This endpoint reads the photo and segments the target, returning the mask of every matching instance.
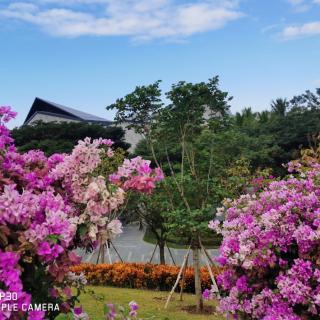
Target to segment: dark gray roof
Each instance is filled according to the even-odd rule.
[[[68,107],[55,103],[49,101],[43,100],[50,104],[56,107],[74,115],[76,115],[75,116],[87,121],[107,121],[106,119],[93,115],[89,114],[85,112]]]
[[[36,113],[41,113],[57,115],[67,118],[81,121],[107,124],[111,124],[113,122],[103,118],[93,115],[87,113],[73,108],[67,107],[63,105],[48,101],[37,97],[34,102],[28,114],[24,123],[27,124],[32,118]]]

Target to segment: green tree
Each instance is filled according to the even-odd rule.
[[[151,195],[139,195],[137,194],[131,197],[126,211],[129,215],[129,218],[135,217],[139,219],[147,228],[148,232],[152,233],[156,239],[159,250],[160,264],[165,264],[165,245],[167,240],[168,234],[166,223],[166,219],[163,213],[170,207],[169,200],[166,193],[164,188],[160,183]]]
[[[105,127],[97,124],[93,124],[69,122],[49,122],[47,123],[40,121],[31,125],[26,125],[13,129],[11,133],[14,139],[16,145],[21,152],[25,152],[32,149],[39,149],[43,151],[48,155],[58,152],[61,153],[69,153],[77,142],[78,141],[86,137],[97,138],[107,138],[113,140],[115,143],[115,148],[120,148],[127,150],[130,145],[124,142],[124,130],[120,127]]]
[[[319,110],[320,106],[320,88],[317,88],[315,93],[314,93],[309,90],[306,91],[302,94],[293,97],[290,101],[290,103],[291,107],[296,108],[312,110]]]
[[[320,91],[319,89],[314,93],[307,91],[301,95],[296,96],[289,101],[285,99],[277,99],[271,103],[271,110],[254,113],[250,108],[244,109],[241,113],[237,113],[233,118],[233,124],[222,134],[230,137],[236,134],[238,137],[234,146],[235,150],[241,151],[242,156],[249,160],[254,169],[265,168],[272,168],[276,175],[284,175],[285,171],[282,167],[282,165],[299,156],[301,148],[308,147],[313,136],[317,135],[320,131]]]
[[[161,214],[167,221],[168,234],[173,233],[189,237],[193,252],[193,263],[196,270],[195,274],[199,275],[199,259],[200,239],[207,231],[208,220],[212,217],[215,208],[224,195],[219,185],[219,181],[213,170],[213,147],[212,140],[201,139],[204,131],[212,135],[219,131],[226,124],[225,118],[229,118],[229,102],[231,98],[228,93],[220,90],[218,77],[214,77],[207,82],[194,83],[180,82],[172,86],[171,90],[165,94],[169,104],[165,105],[160,101],[161,93],[158,82],[146,87],[137,87],[135,91],[108,107],[108,109],[117,109],[116,120],[120,122],[130,121],[132,128],[145,136],[145,144],[147,151],[155,164],[163,168],[167,176],[162,185],[167,200],[165,208],[161,209]],[[202,300],[200,278],[196,276],[195,282],[197,301],[197,311],[203,308]]]
[[[300,146],[307,146],[311,137],[320,132],[320,89],[314,94],[309,91],[288,101],[284,99],[277,99],[271,103],[271,111],[253,112],[251,108],[247,108],[233,116],[229,111],[230,98],[227,92],[220,91],[218,77],[214,77],[207,82],[194,83],[179,82],[171,87],[170,91],[165,94],[166,103],[161,100],[162,94],[158,81],[151,85],[138,87],[130,94],[108,107],[110,109],[117,109],[117,122],[129,122],[133,129],[144,135],[145,139],[138,144],[135,152],[151,160],[163,169],[167,176],[161,186],[161,197],[166,200],[164,205],[150,210],[150,215],[163,218],[158,220],[166,229],[166,234],[174,233],[175,235],[188,236],[192,245],[195,269],[198,265],[200,239],[205,236],[207,221],[214,215],[216,207],[225,196],[232,197],[245,191],[249,181],[258,174],[268,176],[273,169],[278,176],[282,174],[281,165],[299,156]],[[196,276],[195,282],[198,310],[202,305],[199,280]]]
[[[283,117],[285,116],[287,111],[289,107],[289,102],[285,99],[279,98],[277,99],[272,101],[271,105],[271,109],[272,113],[277,115]]]

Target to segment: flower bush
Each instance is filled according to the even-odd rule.
[[[161,265],[145,263],[125,263],[103,264],[86,264],[86,263],[71,267],[71,271],[76,274],[84,274],[89,284],[96,285],[103,285],[145,289],[170,290],[173,286],[176,280],[180,267],[171,265]],[[194,271],[192,267],[188,267],[185,276],[184,290],[187,292],[194,292]],[[203,267],[201,270],[201,279],[203,289],[211,287],[211,280],[207,268]],[[221,267],[212,267],[213,275],[219,275],[222,271]]]
[[[128,308],[119,305],[115,305],[112,303],[106,303],[104,306],[104,311],[105,319],[108,320],[130,320],[137,319],[139,306],[138,305],[135,301],[131,301],[128,305]],[[89,316],[83,309],[81,305],[80,307],[76,307],[72,310],[72,314],[69,315],[72,317],[68,317],[68,319],[79,320],[90,320]]]
[[[143,320],[140,318],[138,318],[138,314],[139,306],[135,301],[128,302],[128,306],[116,305],[110,302],[104,304],[103,308],[104,318],[106,320],[131,320],[138,319]],[[59,319],[68,320],[90,320],[89,316],[83,309],[82,305],[73,308],[71,312],[65,315],[59,317]]]
[[[138,311],[139,307],[137,303],[135,301],[131,301],[128,305],[128,310],[121,306],[115,306],[114,304],[110,303],[106,304],[105,307],[105,312],[106,320],[114,320],[118,319],[121,320],[125,320],[136,319],[138,315]]]
[[[211,221],[208,226],[224,236],[218,260],[226,269],[218,278],[218,283],[222,291],[223,297],[220,302],[220,310],[236,319],[290,320],[307,319],[319,319],[320,310],[320,165],[316,162],[309,163],[309,168],[298,162],[291,162],[289,166],[289,172],[299,171],[297,176],[290,175],[284,180],[271,182],[260,193],[244,195],[234,201],[228,200],[224,201],[224,209],[226,217],[222,225],[217,221]],[[207,290],[203,293],[205,298],[213,298],[214,290]]]
[[[108,176],[114,172],[104,171],[107,162],[115,165],[115,153],[112,149],[112,141],[105,139],[92,140],[87,138],[76,145],[71,154],[55,154],[47,158],[40,150],[34,150],[21,154],[17,150],[5,124],[16,115],[9,107],[0,107],[0,319],[54,319],[59,312],[69,312],[75,303],[77,297],[72,295],[70,287],[77,283],[78,292],[83,284],[80,278],[69,272],[70,266],[80,263],[80,258],[74,253],[76,248],[94,249],[99,242],[121,232],[121,223],[116,218],[116,211],[124,202],[127,192],[132,191],[151,193],[157,181],[162,180],[162,172],[158,169],[154,170],[149,167],[149,163],[140,158],[125,160],[122,166],[114,171],[118,172],[123,165],[128,168],[115,185]],[[26,310],[29,303],[51,303],[59,306],[59,310]],[[17,299],[12,299],[12,292],[17,293]]]

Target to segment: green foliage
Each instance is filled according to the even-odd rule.
[[[284,99],[279,98],[274,101],[272,101],[271,105],[271,109],[273,114],[281,117],[285,116],[286,113],[289,107],[289,102],[285,99]]]
[[[206,83],[202,82],[194,84],[182,81],[173,85],[170,91],[165,94],[170,103],[162,111],[159,118],[156,122],[157,134],[166,140],[167,145],[169,140],[172,144],[178,142],[182,139],[187,142],[192,142],[201,132],[203,125],[207,124],[209,120],[218,117],[223,117],[227,115],[230,107],[228,103],[233,98],[228,96],[228,93],[221,91],[218,87],[219,81],[218,77],[214,77]]]
[[[145,87],[137,87],[135,91],[122,99],[118,99],[109,109],[117,109],[117,121],[130,121],[136,131],[145,135],[146,139],[137,146],[136,153],[153,160],[156,165],[161,166],[167,177],[158,189],[145,204],[145,211],[150,212],[149,216],[157,222],[157,228],[152,222],[150,226],[151,230],[165,230],[165,233],[175,233],[197,239],[199,234],[206,233],[207,223],[212,217],[215,208],[225,195],[225,191],[221,187],[219,174],[213,172],[216,166],[213,161],[213,143],[212,137],[224,127],[228,125],[229,113],[229,102],[232,98],[227,93],[220,90],[218,77],[214,77],[207,82],[194,83],[180,82],[173,85],[170,91],[165,94],[169,103],[166,105],[160,101],[161,92],[159,88],[159,82]]]
[[[101,175],[107,177],[111,174],[117,171],[118,167],[122,164],[125,158],[125,151],[119,148],[114,151],[114,152],[113,156],[111,158],[107,156],[101,158],[101,163],[98,168],[94,171],[93,176],[97,176]]]
[[[161,101],[161,91],[159,87],[161,81],[157,81],[151,85],[145,86],[137,86],[133,92],[127,95],[123,98],[117,99],[115,103],[108,106],[106,110],[111,110],[116,109],[117,113],[115,119],[116,123],[120,123],[127,122],[129,129],[133,128],[137,132],[141,134],[146,134],[148,131],[152,123],[154,118],[162,107],[164,105]]]
[[[189,239],[189,243],[193,240],[197,238],[198,235],[204,236],[210,233],[210,231],[208,228],[208,221],[213,217],[214,213],[211,206],[206,207],[208,208],[202,209],[192,209],[188,211],[184,209],[177,209],[173,211],[169,211],[163,213],[166,217],[168,221],[166,225],[170,233],[178,235],[181,237],[186,237]]]
[[[19,150],[22,152],[28,151],[32,149],[39,149],[43,151],[48,155],[55,153],[69,153],[77,142],[87,137],[96,138],[107,138],[113,140],[116,148],[121,148],[125,150],[129,149],[129,144],[124,142],[124,130],[120,127],[106,127],[96,124],[90,124],[79,122],[65,122],[61,123],[53,122],[45,123],[40,121],[31,125],[25,125],[19,128],[13,129],[11,133]]]
[[[189,247],[190,243],[190,239],[189,235],[187,236],[181,236],[171,233],[167,235],[166,239],[166,243],[169,248],[183,249],[187,249]],[[219,248],[221,244],[222,239],[222,235],[214,234],[211,233],[206,236],[203,236],[201,239],[203,245],[208,249]],[[143,240],[144,241],[155,245],[157,242],[157,240],[153,232],[148,228],[147,228],[144,235]]]
[[[167,234],[167,230],[164,223],[165,219],[162,213],[170,206],[168,197],[166,191],[161,183],[160,183],[151,195],[137,194],[131,195],[126,212],[127,212],[131,219],[133,218],[137,218],[145,223],[149,229],[153,232],[158,241],[163,242],[166,240]]]
[[[160,263],[165,263],[164,250],[165,243],[170,235],[170,230],[167,225],[168,219],[166,212],[173,210],[182,203],[179,195],[176,190],[173,180],[167,177],[166,180],[158,184],[156,188],[151,195],[137,194],[131,196],[126,209],[125,214],[126,218],[132,220],[137,219],[143,222],[147,226],[147,230],[151,232],[156,240],[156,242],[159,246],[160,254]]]
[[[290,102],[291,105],[296,108],[307,110],[318,110],[320,107],[320,88],[317,88],[315,93],[312,93],[312,92],[308,90],[303,93],[303,94],[296,96],[294,96]]]
[[[214,77],[207,82],[189,83],[182,81],[172,86],[170,91],[165,94],[167,104],[161,102],[161,91],[159,87],[159,81],[149,86],[137,87],[135,91],[107,108],[117,110],[117,120],[130,122],[135,131],[144,134],[145,138],[137,145],[135,153],[153,161],[155,165],[161,166],[167,177],[160,187],[145,205],[148,211],[162,227],[167,232],[196,237],[206,229],[204,225],[211,218],[223,197],[234,197],[246,191],[250,181],[259,175],[283,174],[282,165],[299,156],[301,146],[307,147],[311,136],[320,132],[320,89],[314,94],[309,91],[288,101],[284,99],[277,99],[271,103],[271,111],[253,112],[251,108],[246,108],[241,112],[231,116],[229,103],[232,98],[226,92],[219,90],[219,77]]]
[[[262,168],[269,167],[273,168],[274,172],[280,175],[286,173],[281,168],[283,164],[299,157],[300,150],[309,146],[313,135],[317,135],[320,131],[320,90],[318,89],[315,94],[307,90],[304,94],[295,97],[288,102],[286,99],[277,99],[271,103],[271,111],[265,111],[258,113],[253,113],[250,109],[246,109],[241,113],[237,113],[234,118],[233,129],[243,137],[245,137],[243,143],[239,137],[240,145],[244,145],[246,150],[243,149],[242,155],[250,160],[253,168]]]

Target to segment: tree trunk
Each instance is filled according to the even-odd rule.
[[[165,242],[163,241],[159,241],[158,243],[159,247],[160,263],[161,264],[165,264]]]
[[[139,219],[139,231],[143,231],[143,223],[142,219]]]
[[[194,246],[192,250],[193,250],[193,264],[194,268],[195,284],[196,305],[196,311],[199,312],[203,311],[203,303],[201,286],[200,267],[199,246]]]

